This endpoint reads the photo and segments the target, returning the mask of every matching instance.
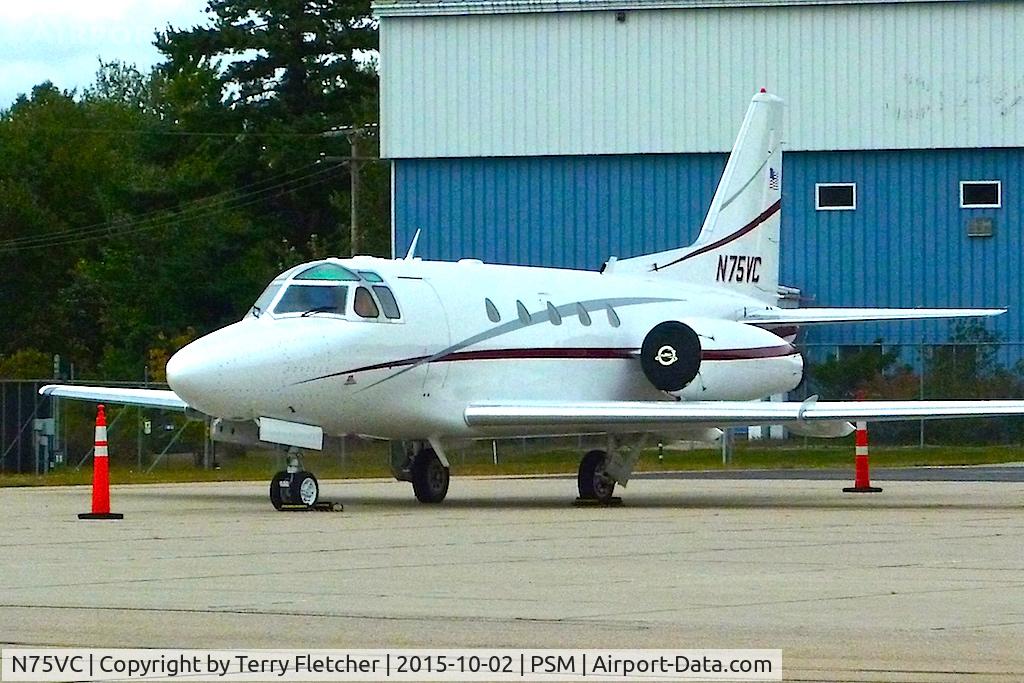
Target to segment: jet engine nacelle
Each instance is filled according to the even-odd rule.
[[[790,391],[800,383],[803,372],[803,361],[798,351],[787,341],[764,329],[728,320],[700,318],[688,318],[658,323],[644,338],[640,354],[643,371],[648,380],[658,389],[687,400],[750,400]]]

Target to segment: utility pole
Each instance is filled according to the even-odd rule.
[[[363,165],[367,162],[380,160],[375,156],[361,157],[360,144],[365,138],[377,134],[377,124],[365,124],[361,126],[345,126],[321,133],[325,137],[335,137],[344,136],[348,142],[351,150],[347,157],[331,156],[322,157],[324,161],[345,163],[348,167],[350,178],[350,256],[356,256],[362,247],[362,238],[359,222],[358,212],[361,183],[360,173]]]

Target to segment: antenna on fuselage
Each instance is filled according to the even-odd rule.
[[[415,252],[417,246],[421,231],[420,229],[417,229],[412,240],[409,248],[404,260],[411,260],[414,258]]]

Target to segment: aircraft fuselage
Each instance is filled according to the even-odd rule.
[[[271,306],[284,298],[281,293],[262,310],[200,339],[181,350],[167,366],[170,388],[201,412],[231,420],[250,420],[265,417],[321,426],[327,434],[355,433],[395,439],[500,436],[501,430],[470,429],[462,418],[466,405],[475,401],[544,400],[749,400],[789,391],[799,383],[804,368],[801,357],[788,341],[764,329],[734,322],[746,310],[766,308],[764,303],[714,286],[702,287],[659,279],[556,269],[491,265],[474,261],[453,263],[358,258],[329,261],[355,271],[378,275],[393,294],[401,313],[396,318],[362,318],[353,310],[276,313]],[[646,334],[659,322],[685,320],[701,335],[700,374],[674,397],[655,388],[641,370],[637,354]],[[308,264],[280,277],[282,290],[297,281],[292,279]],[[344,282],[351,289],[370,283]]]

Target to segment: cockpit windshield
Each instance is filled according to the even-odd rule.
[[[321,313],[353,320],[401,321],[401,313],[394,295],[382,277],[374,271],[353,271],[337,263],[323,262],[314,265],[300,266],[281,274],[267,287],[254,304],[250,314],[257,318],[270,309],[275,316],[310,316]],[[351,310],[355,316],[346,315]]]
[[[324,312],[345,315],[348,287],[339,285],[311,285],[291,283],[273,310],[275,314],[289,313],[306,313]]]

